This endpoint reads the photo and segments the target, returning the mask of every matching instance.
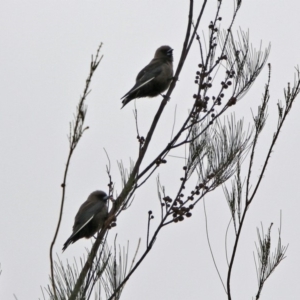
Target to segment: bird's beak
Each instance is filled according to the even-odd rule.
[[[168,54],[172,54],[172,53],[174,49],[169,49],[167,52]]]

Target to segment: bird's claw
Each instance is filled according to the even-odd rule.
[[[162,94],[160,95],[165,99],[163,100],[169,101],[170,99],[170,97],[166,95]]]

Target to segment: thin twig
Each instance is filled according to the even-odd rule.
[[[90,67],[90,72],[86,82],[85,88],[82,96],[80,99],[77,109],[77,113],[75,117],[75,121],[73,129],[71,126],[73,134],[69,137],[70,143],[70,150],[68,156],[63,178],[63,183],[61,184],[62,190],[62,196],[59,215],[58,221],[53,239],[50,246],[50,260],[51,278],[53,291],[55,299],[57,298],[54,275],[53,267],[53,249],[58,233],[61,223],[64,205],[66,189],[66,181],[70,163],[72,155],[83,133],[88,127],[83,128],[84,121],[86,113],[86,109],[84,105],[86,98],[89,93],[89,88],[91,81],[93,75],[102,59],[103,56],[99,57],[100,50],[102,46],[102,42],[97,50],[95,60],[92,55]]]
[[[217,266],[215,259],[210,242],[208,231],[208,225],[206,209],[205,203],[205,199],[203,199],[203,204],[205,220],[206,235],[211,255],[211,256],[213,260],[214,265],[217,272],[220,280],[224,289],[224,290],[227,295],[227,292],[223,281],[220,273]]]

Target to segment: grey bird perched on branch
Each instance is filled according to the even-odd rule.
[[[122,108],[129,102],[135,98],[148,97],[154,97],[162,93],[168,88],[173,77],[173,49],[168,46],[160,46],[156,51],[154,57],[148,65],[141,70],[138,74],[136,78],[136,83],[130,91],[121,98],[123,104]]]
[[[105,192],[101,191],[95,191],[90,194],[87,200],[80,206],[79,210],[76,215],[73,227],[73,233],[68,239],[63,246],[62,251],[66,250],[69,245],[84,237],[88,238],[92,237],[95,233],[101,229],[107,217],[108,213],[107,201],[109,197]]]

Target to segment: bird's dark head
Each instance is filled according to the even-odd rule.
[[[97,191],[93,191],[95,192],[91,193],[90,197],[96,197],[98,200],[106,202],[108,200],[109,196],[106,196],[108,195],[104,192],[99,190]]]
[[[173,49],[169,46],[162,46],[158,48],[155,53],[155,58],[167,58],[171,60],[172,62],[173,60]]]

